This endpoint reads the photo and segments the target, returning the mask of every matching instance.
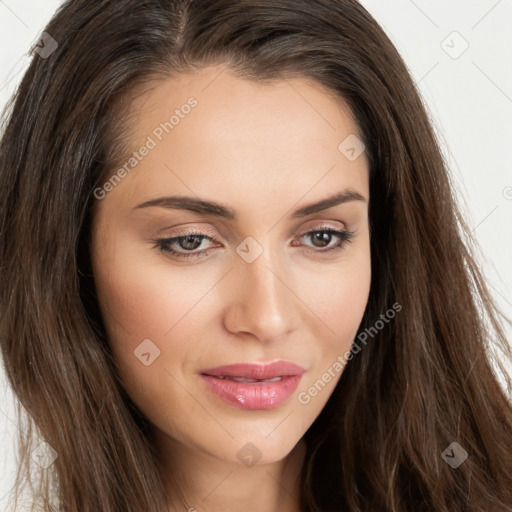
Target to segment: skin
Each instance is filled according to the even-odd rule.
[[[365,154],[350,162],[337,147],[350,134],[359,133],[348,107],[319,84],[300,78],[257,84],[236,77],[227,70],[216,66],[155,82],[133,98],[128,112],[132,116],[127,146],[137,151],[156,127],[193,96],[199,103],[159,142],[145,158],[95,205],[91,246],[91,253],[99,303],[116,363],[129,396],[150,421],[165,483],[171,488],[171,475],[180,476],[187,505],[198,511],[299,511],[298,479],[305,447],[302,437],[323,408],[343,371],[339,371],[307,404],[299,403],[298,394],[307,390],[351,347],[367,303],[371,278],[368,215],[369,186],[368,165]],[[296,391],[282,405],[270,410],[244,410],[226,403],[206,388],[199,375],[200,370],[227,364],[287,360],[307,369]],[[145,201],[168,195],[193,196],[231,206],[240,217],[235,221],[195,212],[158,207],[134,208]],[[175,251],[207,254],[202,257],[183,260],[165,253],[155,246],[156,239],[183,235],[190,227],[215,239],[190,245],[174,243]],[[357,191],[366,201],[350,201],[300,219],[291,219],[294,210],[326,198],[345,189]],[[340,250],[321,253],[340,242],[334,234],[322,246],[304,232],[324,227],[354,231],[354,238]],[[146,367],[133,353],[145,338],[159,348],[161,354]],[[256,240],[264,252],[249,264],[235,250],[248,236]],[[256,446],[262,456],[255,465],[245,466],[236,455],[248,442]]]

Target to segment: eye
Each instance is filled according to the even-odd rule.
[[[327,249],[319,250],[314,250],[315,253],[327,253],[333,251],[339,250],[344,248],[346,244],[350,244],[355,235],[353,231],[333,229],[335,228],[321,226],[305,233],[298,238],[304,238],[308,237],[312,240],[315,247],[327,247],[333,240],[338,239],[337,243]]]
[[[195,252],[205,240],[212,242],[216,242],[213,238],[203,233],[197,232],[192,232],[182,235],[169,238],[154,240],[155,245],[161,252],[181,259],[196,258],[201,258],[208,255],[210,249],[205,249]],[[331,227],[326,227],[322,226],[309,231],[300,236],[298,240],[310,237],[314,246],[322,248],[330,245],[332,241],[337,239],[336,244],[326,249],[308,249],[308,251],[321,254],[343,249],[345,245],[350,243],[355,234],[347,230],[338,230]],[[293,245],[299,245],[294,240]]]
[[[195,252],[189,252],[199,248],[204,240],[208,240],[213,242],[213,239],[204,233],[192,232],[185,235],[164,239],[155,240],[156,246],[163,252],[179,258],[197,258],[205,255],[206,250]],[[171,247],[176,246],[181,247],[181,250],[186,252],[177,251]]]

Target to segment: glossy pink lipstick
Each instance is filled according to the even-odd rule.
[[[297,387],[305,370],[304,368],[296,364],[283,361],[278,361],[273,363],[263,364],[239,364],[217,367],[200,371],[201,377],[210,390],[228,403],[243,409],[268,409],[275,408],[289,397]]]

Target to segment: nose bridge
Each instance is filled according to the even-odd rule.
[[[294,327],[296,315],[294,300],[294,295],[287,285],[290,276],[278,253],[270,250],[268,243],[261,246],[262,252],[251,262],[244,258],[244,253],[235,259],[235,271],[232,276],[234,280],[235,296],[228,315],[229,321],[228,329],[235,331],[247,331],[264,340],[273,340],[281,337]],[[242,243],[242,248],[248,248]]]
[[[276,305],[280,301],[284,286],[282,281],[286,276],[279,276],[280,270],[283,267],[278,263],[276,254],[272,254],[267,245],[263,250],[262,254],[255,259],[252,263],[240,263],[240,271],[243,275],[243,279],[247,284],[251,295],[266,300],[269,305],[272,304]]]

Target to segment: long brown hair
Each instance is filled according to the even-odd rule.
[[[122,160],[127,119],[121,106],[132,90],[151,77],[164,77],[219,62],[246,80],[281,80],[294,76],[308,77],[334,92],[350,106],[364,140],[370,164],[371,291],[359,332],[366,332],[394,302],[403,307],[347,364],[336,388],[319,417],[306,433],[307,452],[302,474],[302,509],[310,511],[512,511],[512,407],[505,392],[511,393],[511,380],[496,354],[497,347],[512,360],[512,355],[502,327],[503,316],[490,296],[475,259],[475,243],[456,206],[447,169],[418,92],[401,57],[378,24],[356,0],[67,0],[44,30],[58,45],[50,44],[47,56],[33,48],[33,59],[4,117],[4,132],[0,148],[0,341],[7,375],[20,404],[19,466],[15,500],[36,466],[30,454],[42,437],[59,455],[47,469],[42,469],[32,492],[42,509],[75,512],[165,512],[169,505],[148,432],[148,423],[129,399],[118,378],[95,297],[88,242],[95,188]],[[469,455],[456,469],[441,455],[454,441]],[[498,369],[508,389],[500,387]],[[50,503],[55,493],[61,506]]]

